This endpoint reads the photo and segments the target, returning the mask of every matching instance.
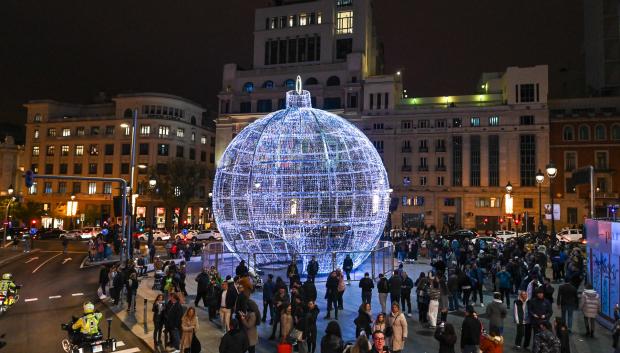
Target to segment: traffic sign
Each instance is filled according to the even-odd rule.
[[[103,228],[101,231],[101,232],[104,236],[108,235],[109,231],[107,228]]]
[[[25,184],[27,188],[31,188],[34,183],[34,174],[31,170],[27,170],[24,175],[25,179]]]
[[[188,233],[188,229],[184,228],[182,231],[183,236],[184,235],[187,235]]]
[[[32,235],[36,235],[36,234],[38,230],[36,227],[31,227],[29,233]]]

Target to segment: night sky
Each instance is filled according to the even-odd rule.
[[[220,88],[222,65],[233,61],[246,68],[252,63],[253,9],[267,5],[268,1],[215,0],[185,1],[30,1],[11,0],[3,2],[0,24],[0,41],[2,48],[0,59],[0,122],[24,122],[25,110],[20,106],[29,100],[46,98],[87,103],[100,91],[111,95],[121,92],[156,91],[170,93],[189,98],[211,108],[216,106],[216,95]],[[552,74],[564,69],[582,73],[582,40],[583,34],[582,1],[548,0],[529,0],[511,1],[481,0],[465,1],[375,0],[375,21],[380,40],[384,43],[386,72],[404,68],[405,87],[410,96],[446,95],[472,93],[482,71],[501,71],[512,65],[524,66],[549,63]]]

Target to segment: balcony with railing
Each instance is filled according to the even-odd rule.
[[[412,152],[412,148],[407,146],[403,146],[402,148],[401,146],[401,152],[404,153],[410,153]]]
[[[446,152],[446,147],[444,146],[436,146],[435,148],[435,152]]]
[[[446,171],[446,166],[444,165],[439,165],[435,166],[435,171]]]
[[[412,166],[408,165],[404,165],[401,167],[401,171],[406,172],[411,172],[412,170]]]
[[[418,171],[423,172],[429,171],[427,170],[429,169],[427,165],[421,165],[419,166],[418,167]]]
[[[423,153],[428,152],[428,147],[422,146],[419,147],[419,152]]]

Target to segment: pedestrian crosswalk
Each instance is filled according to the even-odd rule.
[[[122,341],[117,341],[116,346],[116,350],[113,352],[118,353],[134,353],[141,352],[141,350],[140,349],[136,347],[130,348],[126,348],[126,344]]]

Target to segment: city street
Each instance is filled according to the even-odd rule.
[[[62,352],[60,341],[66,337],[66,332],[61,330],[60,325],[71,321],[71,315],[79,316],[82,312],[82,304],[90,299],[106,318],[113,317],[107,307],[99,302],[96,293],[99,271],[97,267],[80,269],[80,265],[86,254],[82,242],[71,242],[69,253],[64,255],[59,241],[38,241],[35,246],[40,249],[0,267],[2,273],[11,272],[17,284],[22,284],[19,302],[0,318],[0,339],[3,343],[2,352]],[[122,343],[118,351],[123,353],[148,352],[148,348],[129,331],[115,318],[112,322],[112,336]],[[9,248],[0,250],[0,258],[5,259],[19,254],[21,250],[14,251]],[[102,333],[107,334],[107,322],[101,321]]]

